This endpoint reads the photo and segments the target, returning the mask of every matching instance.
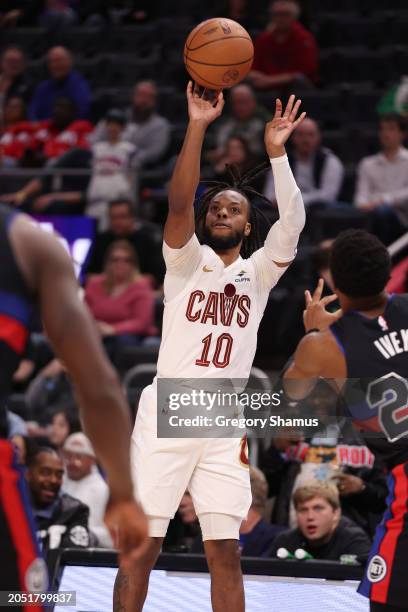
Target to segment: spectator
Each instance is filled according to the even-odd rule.
[[[275,437],[260,462],[270,485],[270,495],[275,497],[272,520],[280,525],[297,526],[297,516],[293,502],[293,491],[306,484],[337,484],[340,496],[342,514],[352,520],[372,536],[384,510],[387,490],[383,467],[374,461],[374,456],[363,443],[359,435],[347,419],[340,425],[334,417],[338,411],[337,396],[331,387],[322,381],[300,405],[299,413],[318,416],[322,426],[326,423],[314,436],[305,440],[299,436],[284,435]]]
[[[85,78],[73,69],[73,59],[71,54],[65,47],[57,46],[49,50],[47,57],[50,78],[39,84],[36,89],[30,107],[29,115],[32,120],[45,120],[51,117],[56,99],[61,97],[68,98],[72,101],[75,107],[75,115],[81,119],[88,119],[91,100],[91,91],[88,83]]]
[[[270,12],[271,20],[265,32],[261,33],[255,40],[254,59],[252,69],[249,75],[249,80],[256,89],[291,88],[297,85],[316,83],[318,79],[318,49],[314,36],[301,25],[298,20],[300,11],[298,3],[294,0],[274,0],[270,6]]]
[[[133,89],[132,106],[127,115],[128,122],[121,138],[132,143],[137,147],[133,160],[135,166],[140,167],[146,164],[153,164],[159,162],[166,152],[170,142],[170,125],[168,121],[157,113],[157,85],[152,81],[141,81]],[[93,137],[93,142],[98,142],[106,139],[106,121],[98,124]]]
[[[89,181],[89,176],[60,173],[59,191],[56,190],[55,182],[51,173],[44,172],[39,178],[32,179],[18,191],[0,196],[3,201],[12,203],[26,212],[35,212],[53,215],[68,215],[81,214],[85,206],[85,194]],[[83,170],[90,169],[91,151],[74,147],[61,155],[58,159],[51,161],[52,170],[62,169]],[[62,136],[65,132],[66,139],[72,141],[77,138],[86,146],[86,140],[80,135],[87,130],[85,125],[83,130],[79,124],[87,123],[79,120],[70,125],[67,131],[56,135],[55,140],[49,143],[50,149],[57,150],[61,144],[61,149],[67,144]],[[78,134],[74,131],[78,127]]]
[[[136,153],[136,147],[128,141],[121,139],[126,121],[123,111],[113,109],[107,113],[105,122],[106,128],[106,140],[100,141],[92,145],[93,165],[91,180],[88,189],[86,214],[99,219],[99,229],[106,229],[108,218],[108,203],[119,198],[131,199],[135,189],[132,178],[133,160]]]
[[[228,176],[229,174],[227,166],[234,166],[234,169],[241,175],[242,175],[257,164],[257,158],[252,155],[247,140],[241,136],[231,135],[226,142],[223,156],[219,160],[213,169],[216,178],[221,182],[223,181],[228,182]],[[253,188],[257,187],[253,182],[252,184]]]
[[[263,517],[267,500],[268,486],[266,479],[262,471],[255,467],[250,466],[250,478],[252,497],[252,503],[246,519],[242,523],[240,529],[240,536],[241,554],[244,556],[251,556],[258,557],[263,556],[267,553],[278,534],[286,529],[283,527],[266,523]]]
[[[101,274],[107,251],[110,246],[115,240],[124,239],[130,242],[135,250],[140,264],[141,273],[150,276],[156,286],[161,286],[164,276],[164,262],[162,254],[162,232],[158,225],[139,220],[136,216],[132,202],[123,198],[109,203],[109,230],[97,233],[86,269],[87,274]]]
[[[89,511],[88,507],[69,495],[61,492],[62,481],[64,472],[63,462],[53,449],[46,447],[40,447],[35,453],[27,458],[27,470],[26,475],[39,537],[44,552],[61,547],[87,547],[94,543],[88,528]]]
[[[216,150],[212,152],[211,158],[216,161],[223,153],[228,139],[231,135],[244,137],[248,143],[253,154],[260,156],[264,154],[264,147],[263,138],[265,126],[265,122],[269,120],[267,112],[262,108],[258,106],[256,97],[251,87],[245,84],[241,84],[231,90],[229,101],[229,106],[230,112],[218,128],[216,134]]]
[[[89,440],[81,431],[70,435],[65,441],[63,448],[63,456],[66,472],[64,476],[62,488],[64,492],[69,494],[88,506],[90,511],[89,520],[89,527],[97,538],[100,546],[113,547],[113,542],[104,523],[104,516],[108,500],[109,492],[107,484],[100,474],[97,468],[95,453]]]
[[[50,424],[47,429],[49,443],[58,450],[61,450],[68,436],[78,429],[78,424],[67,410],[62,409],[54,412]]]
[[[18,47],[14,46],[10,46],[3,51],[0,62],[0,120],[2,115],[4,106],[8,99],[12,97],[21,97],[26,103],[30,95],[31,86],[25,72],[25,57],[23,51]]]
[[[62,27],[74,24],[77,20],[75,10],[71,7],[76,4],[75,0],[72,1],[68,0],[31,0],[27,2],[16,1],[11,3],[9,8],[0,19],[0,25],[7,26],[21,25],[26,26],[33,26],[38,25],[53,30]]]
[[[404,233],[408,227],[408,149],[402,146],[406,135],[406,126],[403,119],[398,115],[383,115],[380,120],[379,135],[381,150],[378,154],[363,158],[359,165],[357,175],[357,184],[355,196],[355,204],[359,209],[371,213],[374,233],[387,245]]]
[[[89,278],[85,288],[85,299],[95,320],[111,359],[116,362],[117,352],[124,346],[138,344],[143,337],[154,335],[154,295],[149,280],[141,276],[136,254],[131,244],[124,240],[112,242],[108,250],[103,274]]]
[[[297,549],[302,549],[316,559],[322,559],[340,562],[342,555],[355,555],[356,557],[367,558],[371,545],[370,540],[366,533],[349,519],[341,516],[339,497],[337,490],[334,486],[322,485],[312,485],[298,488],[294,493],[293,500],[297,516],[298,527],[278,535],[275,540],[269,552],[269,556],[275,557],[279,548],[283,547],[293,555]]]
[[[289,156],[290,163],[296,180],[302,193],[303,200],[307,208],[318,205],[321,207],[335,204],[339,196],[344,174],[344,168],[342,163],[336,155],[321,145],[321,134],[318,124],[312,119],[306,118],[292,137],[293,151]],[[270,199],[275,200],[275,194],[273,176],[271,170],[267,176],[264,191],[264,195]]]
[[[7,99],[4,106],[3,120],[0,141],[0,151],[4,156],[7,161],[6,165],[11,166],[15,166],[24,155],[27,145],[31,141],[34,130],[34,126],[31,122],[25,121],[26,113],[26,108],[23,98],[13,96]]]

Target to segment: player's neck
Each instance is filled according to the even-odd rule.
[[[384,291],[380,294],[363,298],[356,299],[350,300],[346,299],[344,304],[341,304],[343,312],[352,311],[358,311],[363,313],[369,315],[377,316],[382,313],[387,303],[389,297],[388,293]]]
[[[235,262],[238,258],[240,254],[241,244],[236,247],[223,251],[219,250],[215,251],[218,256],[223,262],[225,266],[226,267],[230,265]]]

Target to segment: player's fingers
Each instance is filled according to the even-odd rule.
[[[186,93],[188,100],[192,98],[193,92],[193,84],[191,80],[187,83]]]
[[[306,307],[308,307],[312,302],[312,298],[311,294],[309,290],[305,290],[305,299]]]
[[[280,98],[276,99],[276,104],[274,118],[276,119],[281,117],[282,115],[282,103],[280,99],[278,99]]]
[[[304,120],[306,116],[306,112],[302,112],[302,113],[296,121],[294,121],[293,126],[295,128]]]
[[[313,294],[312,300],[314,301],[312,302],[316,302],[320,301],[324,285],[324,281],[321,277],[318,282],[318,284]]]
[[[321,304],[325,306],[333,302],[338,299],[338,296],[336,294],[332,294],[332,295],[322,298],[321,303]]]
[[[293,123],[295,119],[298,111],[301,104],[301,99],[297,100],[289,116],[289,120]]]
[[[341,308],[334,313],[333,314],[334,318],[336,321],[342,317],[343,316],[343,312]]]
[[[283,117],[286,118],[288,118],[292,110],[295,99],[295,96],[292,94],[289,98]]]
[[[223,108],[225,102],[224,98],[223,93],[222,91],[219,91],[217,95],[215,107],[221,109]]]

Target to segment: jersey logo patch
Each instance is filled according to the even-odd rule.
[[[210,268],[206,265],[204,265],[202,269],[204,273],[205,272],[211,272],[214,270]]]
[[[383,316],[379,316],[378,319],[378,323],[382,330],[383,331],[388,331],[388,325],[384,317]]]

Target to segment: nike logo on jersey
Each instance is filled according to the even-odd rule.
[[[212,269],[207,267],[209,266],[205,265],[204,265],[202,269],[204,273],[205,272],[211,272],[214,270]]]

